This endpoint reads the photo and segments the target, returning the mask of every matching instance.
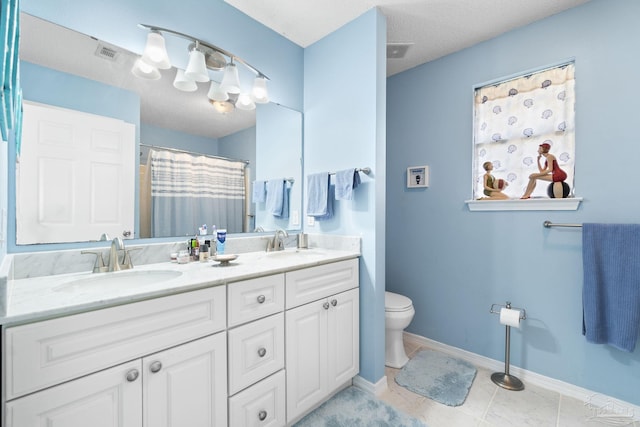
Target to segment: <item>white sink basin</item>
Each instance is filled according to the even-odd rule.
[[[275,251],[269,252],[265,252],[265,256],[268,258],[280,258],[297,257],[299,258],[301,257],[316,256],[320,254],[316,251],[307,249],[297,249],[293,250],[289,249],[290,250]]]
[[[107,288],[117,286],[117,287],[142,286],[149,284],[162,282],[174,279],[182,275],[182,272],[170,270],[131,270],[105,273],[96,273],[80,278],[75,279],[57,286],[53,291],[65,292],[69,292],[101,287]]]

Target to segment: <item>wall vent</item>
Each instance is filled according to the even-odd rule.
[[[399,59],[404,58],[408,50],[414,43],[395,43],[389,42],[391,43],[387,43],[387,59]]]
[[[116,61],[119,54],[119,52],[114,49],[108,47],[101,44],[99,44],[95,52],[95,55],[104,59],[111,61]]]

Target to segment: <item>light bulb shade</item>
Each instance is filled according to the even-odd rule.
[[[133,74],[137,77],[144,79],[152,80],[156,80],[160,79],[161,75],[158,69],[142,60],[142,58],[138,58],[135,62],[131,70]]]
[[[248,94],[240,94],[236,102],[236,106],[238,109],[245,110],[252,110],[256,108],[256,106],[254,102]]]
[[[233,63],[229,63],[225,66],[223,78],[220,86],[222,90],[228,93],[235,94],[240,94],[240,85],[238,71],[236,65]]]
[[[268,89],[267,91],[266,78],[263,76],[259,76],[255,78],[254,83],[251,94],[251,97],[255,103],[269,103]]]
[[[189,60],[188,65],[185,71],[185,76],[190,79],[197,82],[207,82],[210,80],[205,61],[205,57],[203,53],[197,49],[193,49],[189,55]]]
[[[147,41],[142,58],[146,63],[160,69],[169,69],[171,65],[166,49],[164,37],[157,31],[150,31],[147,37]]]
[[[197,90],[197,85],[195,81],[188,79],[185,75],[185,71],[181,69],[178,69],[174,80],[173,85],[176,89],[187,92],[192,92]]]
[[[210,101],[217,112],[222,113],[227,113],[233,111],[235,107],[233,103],[229,101],[214,101],[212,100]]]
[[[229,97],[228,93],[221,90],[220,88],[220,84],[215,81],[212,80],[210,86],[209,90],[207,95],[209,99],[216,101],[225,101],[229,99]]]

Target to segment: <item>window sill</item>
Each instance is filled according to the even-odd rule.
[[[559,199],[541,198],[535,198],[524,200],[519,199],[499,200],[466,200],[465,202],[468,206],[470,211],[524,211],[547,210],[577,210],[580,204],[583,199],[574,197],[572,198]]]

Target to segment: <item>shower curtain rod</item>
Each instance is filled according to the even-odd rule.
[[[250,162],[249,160],[234,159],[220,156],[218,156],[191,151],[173,148],[167,147],[158,146],[141,143],[138,145],[154,149],[158,149],[181,153],[200,155],[211,158],[232,161],[239,161],[245,163],[245,166],[249,166]],[[142,153],[139,154],[142,155]]]

